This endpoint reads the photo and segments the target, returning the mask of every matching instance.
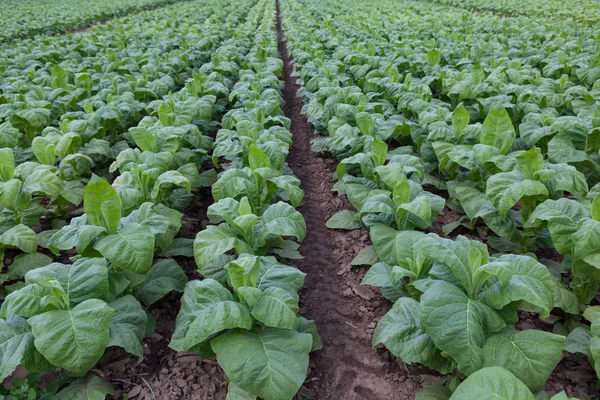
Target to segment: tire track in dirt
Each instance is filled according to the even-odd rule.
[[[304,205],[300,209],[305,218],[307,226],[307,235],[301,246],[304,259],[290,262],[307,274],[305,286],[301,295],[301,313],[308,318],[315,320],[324,344],[323,349],[311,355],[311,371],[300,393],[316,400],[325,399],[346,400],[395,400],[414,399],[414,393],[421,387],[417,383],[419,373],[402,363],[387,351],[371,349],[371,337],[376,322],[391,306],[377,291],[360,284],[366,270],[352,269],[351,261],[358,252],[369,244],[368,232],[364,229],[347,232],[330,230],[325,225],[326,220],[337,211],[347,207],[343,199],[335,196],[331,191],[333,184],[332,175],[335,170],[335,161],[312,151],[310,141],[313,137],[314,128],[301,113],[302,101],[295,95],[299,87],[292,76],[293,68],[286,46],[278,8],[277,26],[279,51],[285,64],[284,112],[291,120],[291,129],[294,140],[288,156],[288,163],[300,180],[305,193]]]

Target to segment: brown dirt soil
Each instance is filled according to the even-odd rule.
[[[292,263],[307,274],[305,286],[301,294],[301,313],[308,318],[315,320],[324,344],[323,349],[311,355],[311,369],[307,380],[299,393],[312,399],[398,400],[414,398],[414,394],[421,386],[416,382],[422,379],[418,370],[410,368],[383,350],[377,351],[371,348],[371,336],[378,319],[389,309],[390,305],[381,295],[371,288],[360,284],[366,270],[352,268],[350,262],[358,252],[369,244],[367,229],[356,230],[349,233],[330,230],[325,226],[325,221],[333,214],[345,206],[344,201],[332,193],[332,174],[335,168],[335,161],[312,152],[310,142],[314,129],[300,112],[302,105],[296,94],[298,88],[292,75],[293,67],[287,52],[280,19],[278,19],[279,50],[285,63],[284,113],[292,120],[291,128],[294,139],[288,159],[290,166],[301,180],[305,195],[305,203],[300,209],[307,223],[307,238],[302,242],[301,251],[305,258]]]

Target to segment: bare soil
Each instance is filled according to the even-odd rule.
[[[377,321],[389,308],[390,304],[376,291],[360,284],[366,270],[352,268],[351,261],[359,251],[369,244],[367,229],[344,232],[329,230],[325,225],[326,220],[338,210],[345,208],[345,201],[331,193],[333,183],[331,178],[335,168],[335,160],[312,152],[310,142],[313,137],[314,128],[301,113],[301,100],[295,95],[299,88],[291,74],[293,68],[286,46],[280,18],[278,17],[279,50],[285,65],[284,113],[292,120],[291,129],[294,139],[288,158],[289,165],[301,181],[305,194],[305,204],[298,209],[304,214],[307,225],[307,235],[300,248],[305,258],[291,263],[306,273],[305,287],[301,294],[301,312],[305,317],[315,320],[324,345],[323,349],[311,355],[311,369],[307,380],[300,393],[312,399],[398,400],[412,399],[420,386],[417,382],[421,380],[419,370],[407,366],[384,350],[375,351],[371,345],[371,336]]]

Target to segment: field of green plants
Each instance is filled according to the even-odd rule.
[[[0,298],[0,400],[322,400],[544,400],[595,399],[600,395],[600,13],[596,0],[465,0],[122,0],[0,0]]]

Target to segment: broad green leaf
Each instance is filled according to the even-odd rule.
[[[306,274],[302,272],[298,269],[290,266],[279,263],[274,257],[260,257],[260,271],[257,280],[256,285],[259,289],[264,290],[273,287],[281,288],[291,294],[297,295],[298,291],[303,287]]]
[[[390,265],[395,265],[396,261],[395,238],[398,231],[392,228],[382,225],[376,225],[369,228],[370,237],[373,244],[373,247],[379,258],[383,262]]]
[[[105,227],[111,234],[115,234],[121,218],[121,201],[118,194],[112,186],[97,175],[93,175],[86,187],[84,198],[84,209],[87,216],[94,225]]]
[[[107,346],[118,346],[124,349],[129,353],[136,355],[139,363],[143,358],[143,349],[140,342],[145,335],[146,325],[148,321],[146,313],[139,302],[132,295],[126,295],[111,302],[109,305],[114,311],[114,315],[110,323],[109,330],[110,340]]]
[[[40,253],[33,253],[29,254],[21,254],[15,257],[12,264],[8,266],[8,274],[10,279],[19,279],[25,276],[25,274],[31,270],[45,266],[52,262],[52,258],[44,254]]]
[[[269,287],[262,292],[257,301],[251,313],[254,318],[268,326],[278,328],[295,330],[298,326],[298,321],[296,315],[298,312],[298,297],[291,294],[287,291],[277,287]]]
[[[230,250],[235,249],[238,254],[245,253],[251,253],[252,249],[247,244],[237,237],[233,231],[224,225],[218,226],[209,225],[208,227],[198,233],[194,241],[194,256],[196,263],[201,270],[218,257],[224,254]]]
[[[458,286],[442,281],[434,281],[422,295],[418,315],[425,329],[431,336],[436,346],[443,352],[457,363],[458,370],[468,375],[480,369],[483,365],[484,358],[483,349],[486,332],[495,332],[503,328],[506,324],[494,310],[482,303],[468,298]]]
[[[362,280],[361,284],[373,286],[378,287],[384,287],[393,286],[392,270],[391,266],[383,262],[378,262],[371,267],[367,272]]]
[[[30,174],[26,176],[23,182],[23,192],[28,194],[41,193],[50,196],[56,196],[61,194],[64,189],[63,185],[60,179],[54,171],[45,166],[41,166],[37,168]]]
[[[187,276],[175,260],[169,259],[164,259],[156,261],[148,272],[145,280],[135,294],[138,299],[143,302],[146,307],[150,307],[154,303],[172,291],[183,292],[185,286],[188,281]]]
[[[38,268],[28,272],[25,277],[26,283],[35,283],[41,285],[49,279],[56,279],[60,284],[65,292],[69,297],[70,308],[86,300],[93,299],[103,299],[108,293],[109,288],[108,271],[106,260],[102,258],[86,258],[78,260],[72,264],[52,263],[44,267]]]
[[[19,224],[6,231],[0,235],[0,245],[7,247],[15,247],[27,253],[32,253],[36,252],[38,246],[37,235],[32,229],[22,224]]]
[[[542,316],[547,316],[554,307],[554,295],[557,283],[553,278],[546,266],[540,263],[532,257],[508,254],[498,258],[497,262],[493,262],[482,267],[488,274],[501,277],[479,294],[480,299],[496,309],[500,309],[512,302],[525,301],[540,308]]]
[[[260,257],[244,254],[243,254],[235,260],[226,265],[226,270],[228,275],[230,286],[236,291],[241,287],[245,286],[254,288],[256,286],[260,270]]]
[[[451,400],[534,400],[534,396],[524,383],[507,370],[501,367],[489,367],[481,369],[470,376],[462,383],[458,387],[450,398]]]
[[[0,319],[0,379],[3,380],[8,376],[13,373],[18,365],[22,365],[30,372],[41,371],[45,368],[51,369],[53,367],[48,364],[34,347],[34,338],[29,325],[25,319],[16,315],[9,315],[6,320]]]
[[[35,284],[29,284],[7,295],[0,310],[0,317],[5,318],[9,315],[13,314],[25,317],[30,317],[50,311],[59,308],[58,299],[54,296],[54,292],[52,288],[48,286],[42,286]]]
[[[542,388],[561,358],[565,337],[542,331],[533,329],[518,331],[512,328],[507,328],[487,338],[484,347],[484,367],[498,366],[503,367],[516,376],[532,390],[536,390]]]
[[[110,383],[93,374],[88,374],[88,375],[75,381],[64,389],[57,393],[58,400],[105,400],[107,395],[114,396],[114,390]]]
[[[232,294],[224,287],[213,279],[206,279],[202,281],[190,281],[186,286],[181,302],[181,308],[177,318],[176,328],[169,346],[177,351],[187,351],[204,342],[224,330],[238,328],[249,330],[252,326],[252,319],[248,310],[244,305],[235,301]]]
[[[516,156],[517,163],[519,168],[526,178],[533,180],[535,179],[535,173],[539,171],[543,168],[543,157],[541,153],[541,149],[536,147],[532,147],[531,149]]]
[[[17,145],[18,141],[19,130],[15,128],[9,122],[5,122],[0,125],[0,148],[7,148],[11,149]]]
[[[600,222],[589,218],[583,218],[578,224],[575,232],[571,237],[571,239],[574,244],[573,255],[575,259],[583,260],[596,268],[600,268]]]
[[[569,252],[573,247],[572,235],[576,233],[578,224],[583,219],[588,216],[583,206],[574,200],[563,198],[558,200],[547,200],[537,206],[525,224],[525,228],[540,228],[545,220],[547,222],[547,226],[551,236],[552,241],[558,252],[563,254]]]
[[[228,390],[227,396],[225,400],[256,400],[256,396],[253,396],[247,393],[243,390],[233,383],[231,383],[227,386]]]
[[[526,199],[531,199],[537,202],[541,202],[548,198],[549,194],[548,190],[542,182],[526,179],[524,175],[516,170],[508,173],[501,173],[491,176],[488,180],[487,184],[486,195],[497,209],[502,217],[506,218],[509,210],[519,201]]]
[[[452,240],[441,238],[434,234],[430,234],[422,239],[419,244],[430,257],[439,262],[447,266],[456,279],[460,282],[470,296],[474,298],[481,287],[482,281],[478,280],[475,274],[475,270],[482,265],[487,263],[488,259],[487,247],[482,243],[474,240],[470,240],[463,236],[458,236],[456,240]]]
[[[323,345],[322,341],[317,331],[316,323],[312,320],[308,320],[302,316],[298,316],[298,324],[297,331],[301,333],[310,333],[313,339],[312,345],[311,352],[316,351],[322,349]]]
[[[14,178],[15,161],[13,151],[9,148],[0,148],[0,181],[6,182]],[[0,130],[3,125],[0,125]]]
[[[417,362],[442,373],[451,372],[454,368],[449,360],[445,359],[421,324],[418,314],[419,303],[413,299],[405,297],[397,300],[390,311],[388,311],[378,323],[373,336],[372,343],[375,348],[380,342],[392,353],[406,363]]]
[[[359,217],[359,213],[355,211],[347,210],[339,211],[326,221],[326,226],[331,229],[341,229],[350,230],[357,229],[363,226],[363,225]]]
[[[118,233],[102,237],[97,242],[93,247],[98,251],[112,263],[119,268],[128,271],[141,274],[145,273],[151,268],[154,255],[154,247],[155,239],[149,229],[139,224],[132,223],[122,228]]]
[[[279,202],[268,207],[262,215],[258,224],[259,237],[258,242],[260,246],[264,245],[267,235],[272,234],[282,236],[294,236],[298,241],[302,241],[306,234],[306,225],[303,216],[295,208],[288,204],[283,202]]]
[[[480,143],[496,147],[504,154],[506,154],[514,142],[516,136],[515,129],[508,113],[504,107],[500,104],[492,109],[485,119],[481,128],[480,138]]]
[[[28,320],[35,338],[35,346],[46,359],[55,365],[78,374],[83,374],[93,367],[101,357],[109,342],[109,326],[114,312],[104,301],[92,299],[84,302],[69,310],[56,310],[32,317]]]
[[[45,138],[43,137],[36,137],[32,142],[31,148],[36,158],[40,163],[48,165],[54,165],[56,160],[55,149],[55,145]]]
[[[270,160],[268,156],[253,143],[248,147],[248,166],[253,170],[260,168],[270,168],[271,166]]]
[[[467,126],[469,124],[470,116],[468,112],[462,103],[457,106],[452,114],[452,124],[455,131],[460,134]]]
[[[372,246],[367,246],[360,251],[354,258],[350,264],[354,266],[361,265],[373,265],[379,261],[377,254]]]
[[[247,331],[233,331],[219,336],[211,341],[211,345],[217,356],[217,361],[232,382],[250,394],[260,397],[266,400],[291,400],[300,388],[306,377],[310,350],[312,346],[312,338],[310,334],[272,328],[265,328],[261,333],[255,333]]]

